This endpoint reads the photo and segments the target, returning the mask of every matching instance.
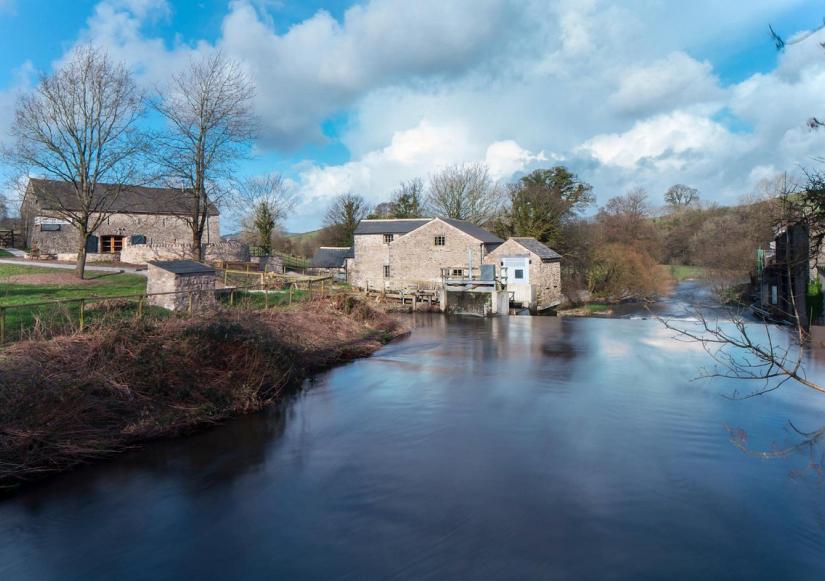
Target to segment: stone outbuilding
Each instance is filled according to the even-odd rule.
[[[348,278],[348,266],[351,262],[353,255],[353,251],[352,247],[320,247],[315,252],[310,262],[310,268],[314,269],[320,274],[326,274],[334,276],[338,281],[346,281]]]
[[[168,310],[179,311],[197,310],[214,306],[216,302],[215,294],[216,278],[216,272],[214,268],[191,260],[173,260],[171,261],[149,261],[148,266],[148,273],[147,291],[149,304],[162,307]],[[153,293],[170,293],[155,295]]]
[[[561,256],[556,252],[534,238],[526,237],[513,237],[497,247],[484,257],[484,263],[496,265],[498,271],[506,267],[506,284],[508,291],[513,292],[513,301],[531,309],[541,309],[557,305],[561,298],[561,275],[560,268]]]

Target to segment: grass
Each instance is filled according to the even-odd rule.
[[[30,274],[51,274],[57,272],[68,272],[50,268],[0,264],[0,306],[21,305],[46,301],[92,297],[107,297],[144,293],[146,286],[146,277],[131,273],[87,272],[87,279],[97,281],[97,284],[91,285],[78,283],[74,284],[33,284],[8,282],[8,277]]]
[[[0,249],[0,258],[6,258],[13,257],[13,255],[7,251],[3,249]]]
[[[234,302],[235,306],[251,308],[261,308],[286,305],[290,303],[289,291],[284,290],[278,291],[269,291],[267,298],[267,293],[261,292],[235,291],[234,296]],[[309,297],[307,290],[296,290],[292,292],[292,302],[299,302]],[[229,293],[225,293],[220,296],[219,301],[224,304],[228,305],[231,299]]]
[[[609,305],[602,303],[589,303],[584,307],[591,313],[600,313],[609,311],[610,308]]]
[[[66,273],[70,271],[49,268],[7,264],[0,264],[0,307],[6,307],[5,312],[6,339],[11,339],[36,325],[39,319],[65,326],[78,324],[80,308],[78,303],[31,306],[27,306],[43,302],[85,298],[90,299],[139,294],[146,291],[146,277],[134,274],[130,274],[87,272],[87,279],[96,280],[97,284],[66,283],[60,284],[34,284],[9,282],[9,277],[31,274],[43,274]],[[108,310],[102,305],[97,308],[92,304],[89,309],[87,321],[91,323],[97,318],[106,314]],[[136,308],[136,304],[120,310],[123,315],[133,312]]]
[[[704,267],[683,265],[662,265],[677,282],[679,282],[689,279],[705,278],[706,274],[706,270]]]

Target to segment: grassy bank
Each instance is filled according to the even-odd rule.
[[[315,371],[371,354],[387,341],[406,332],[398,321],[351,297],[340,296],[307,302],[281,310],[253,311],[223,309],[192,318],[153,319],[128,325],[103,325],[73,336],[15,343],[0,351],[0,487],[13,488],[26,482],[98,458],[102,458],[148,439],[178,435],[235,415],[259,410]]]
[[[9,258],[14,256],[9,252],[3,249],[0,249],[0,258]]]
[[[702,279],[707,276],[707,272],[704,267],[683,265],[661,265],[675,282],[679,282],[690,279]]]

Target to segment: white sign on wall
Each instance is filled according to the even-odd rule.
[[[34,220],[35,225],[52,224],[63,225],[67,225],[70,223],[64,219],[60,218],[54,218],[48,217],[36,216]]]

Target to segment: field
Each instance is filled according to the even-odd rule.
[[[145,293],[146,278],[140,275],[127,273],[87,272],[87,279],[77,280],[72,270],[17,265],[0,263],[0,307],[4,308],[4,318],[6,339],[11,339],[36,325],[38,319],[63,326],[79,322],[79,303],[46,305],[28,307],[27,305],[52,301],[84,298],[92,301],[99,298]],[[89,313],[89,322],[102,312],[92,306]]]
[[[689,279],[700,279],[705,277],[707,273],[705,267],[681,265],[663,265],[663,268],[667,269],[671,277],[678,282]]]

